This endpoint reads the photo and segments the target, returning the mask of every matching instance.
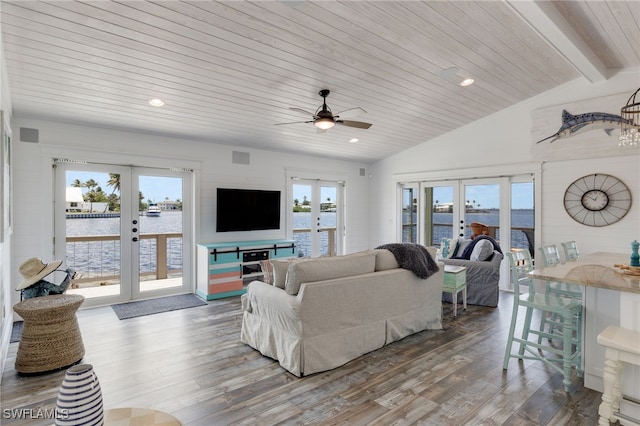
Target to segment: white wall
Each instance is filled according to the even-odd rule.
[[[4,241],[0,242],[0,350],[0,372],[3,371],[9,342],[12,323],[11,283],[11,247],[12,235],[4,235]],[[7,76],[4,52],[2,41],[2,33],[0,30],[0,109],[5,113],[5,121],[11,123],[12,108]],[[0,199],[0,214],[3,214],[4,200]],[[0,1],[0,14],[2,5]],[[0,198],[2,193],[0,190]]]
[[[22,127],[39,129],[39,143],[15,141],[14,177],[15,222],[13,262],[16,266],[29,257],[38,256],[46,260],[52,260],[52,233],[53,221],[51,213],[53,198],[51,159],[57,157],[109,163],[153,167],[184,167],[194,169],[196,174],[196,243],[201,243],[278,238],[286,238],[285,230],[217,234],[214,227],[215,215],[215,191],[217,186],[278,190],[288,193],[287,170],[301,171],[309,177],[334,177],[346,181],[347,214],[346,223],[348,237],[345,250],[351,252],[369,248],[367,212],[369,178],[360,175],[360,168],[365,168],[364,164],[272,152],[140,134],[42,121],[18,119],[14,124],[15,129]],[[250,153],[250,165],[232,164],[232,154],[234,150]],[[13,278],[17,280],[17,272],[13,271]]]
[[[396,183],[400,174],[442,171],[452,179],[467,174],[465,170],[479,168],[482,174],[490,175],[498,166],[534,162],[531,119],[532,111],[545,107],[621,93],[620,108],[624,105],[629,97],[640,85],[640,70],[631,70],[616,75],[607,81],[592,84],[580,79],[439,137],[374,164],[371,169],[370,219],[371,229],[370,240],[372,245],[395,241],[397,225]],[[583,253],[601,250],[623,252],[630,251],[629,243],[634,239],[640,239],[640,149],[618,150],[615,137],[607,137],[601,129],[603,149],[599,158],[583,158],[578,137],[555,141],[555,144],[575,144],[574,159],[561,158],[549,159],[542,164],[541,198],[536,208],[542,211],[541,221],[535,225],[541,229],[541,239],[536,245],[555,243],[576,238]],[[616,224],[600,228],[583,226],[574,221],[564,212],[563,197],[565,188],[578,177],[595,172],[612,174],[623,180],[632,191],[634,202],[628,215]],[[575,114],[594,111],[574,111]],[[562,119],[558,114],[558,129]]]

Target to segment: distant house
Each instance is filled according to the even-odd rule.
[[[66,212],[76,212],[103,213],[108,211],[108,203],[104,202],[88,202],[84,200],[81,187],[66,187]]]
[[[66,212],[81,212],[83,208],[84,198],[83,200],[82,189],[79,187],[66,187]]]
[[[178,210],[180,210],[180,206],[179,206],[178,202],[171,200],[163,200],[165,201],[161,201],[157,202],[157,206],[163,211]]]

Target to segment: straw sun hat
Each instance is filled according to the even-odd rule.
[[[16,290],[21,290],[26,288],[37,282],[57,269],[62,264],[62,260],[55,260],[47,264],[45,264],[40,258],[34,257],[27,260],[19,267],[19,271],[25,279],[17,286]]]

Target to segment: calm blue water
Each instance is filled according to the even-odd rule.
[[[120,273],[120,243],[118,239],[111,241],[103,241],[70,243],[66,243],[67,256],[65,260],[66,265],[88,276],[99,276],[116,275]],[[85,236],[118,235],[120,231],[120,218],[93,218],[89,219],[66,219],[66,228],[67,236]],[[140,216],[138,226],[139,234],[182,232],[182,211],[165,211],[158,217],[152,217]],[[140,253],[140,272],[152,272],[156,270],[156,239],[139,239]],[[169,238],[167,242],[167,266],[169,270],[182,269],[182,238]]]
[[[305,232],[303,233],[294,233],[293,238],[297,246],[299,256],[309,256],[311,253],[311,239],[310,232]],[[310,212],[293,212],[293,229],[310,228],[312,217]],[[337,217],[335,212],[324,212],[320,214],[320,227],[330,227],[335,228]],[[329,236],[328,232],[321,232],[320,237],[321,255],[328,254],[329,240]]]

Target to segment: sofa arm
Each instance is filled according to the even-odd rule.
[[[274,316],[282,315],[291,319],[300,320],[300,304],[296,297],[287,294],[284,290],[269,284],[259,281],[253,281],[247,287],[247,291],[242,297],[242,306],[244,311],[268,318],[270,320],[274,320]]]

